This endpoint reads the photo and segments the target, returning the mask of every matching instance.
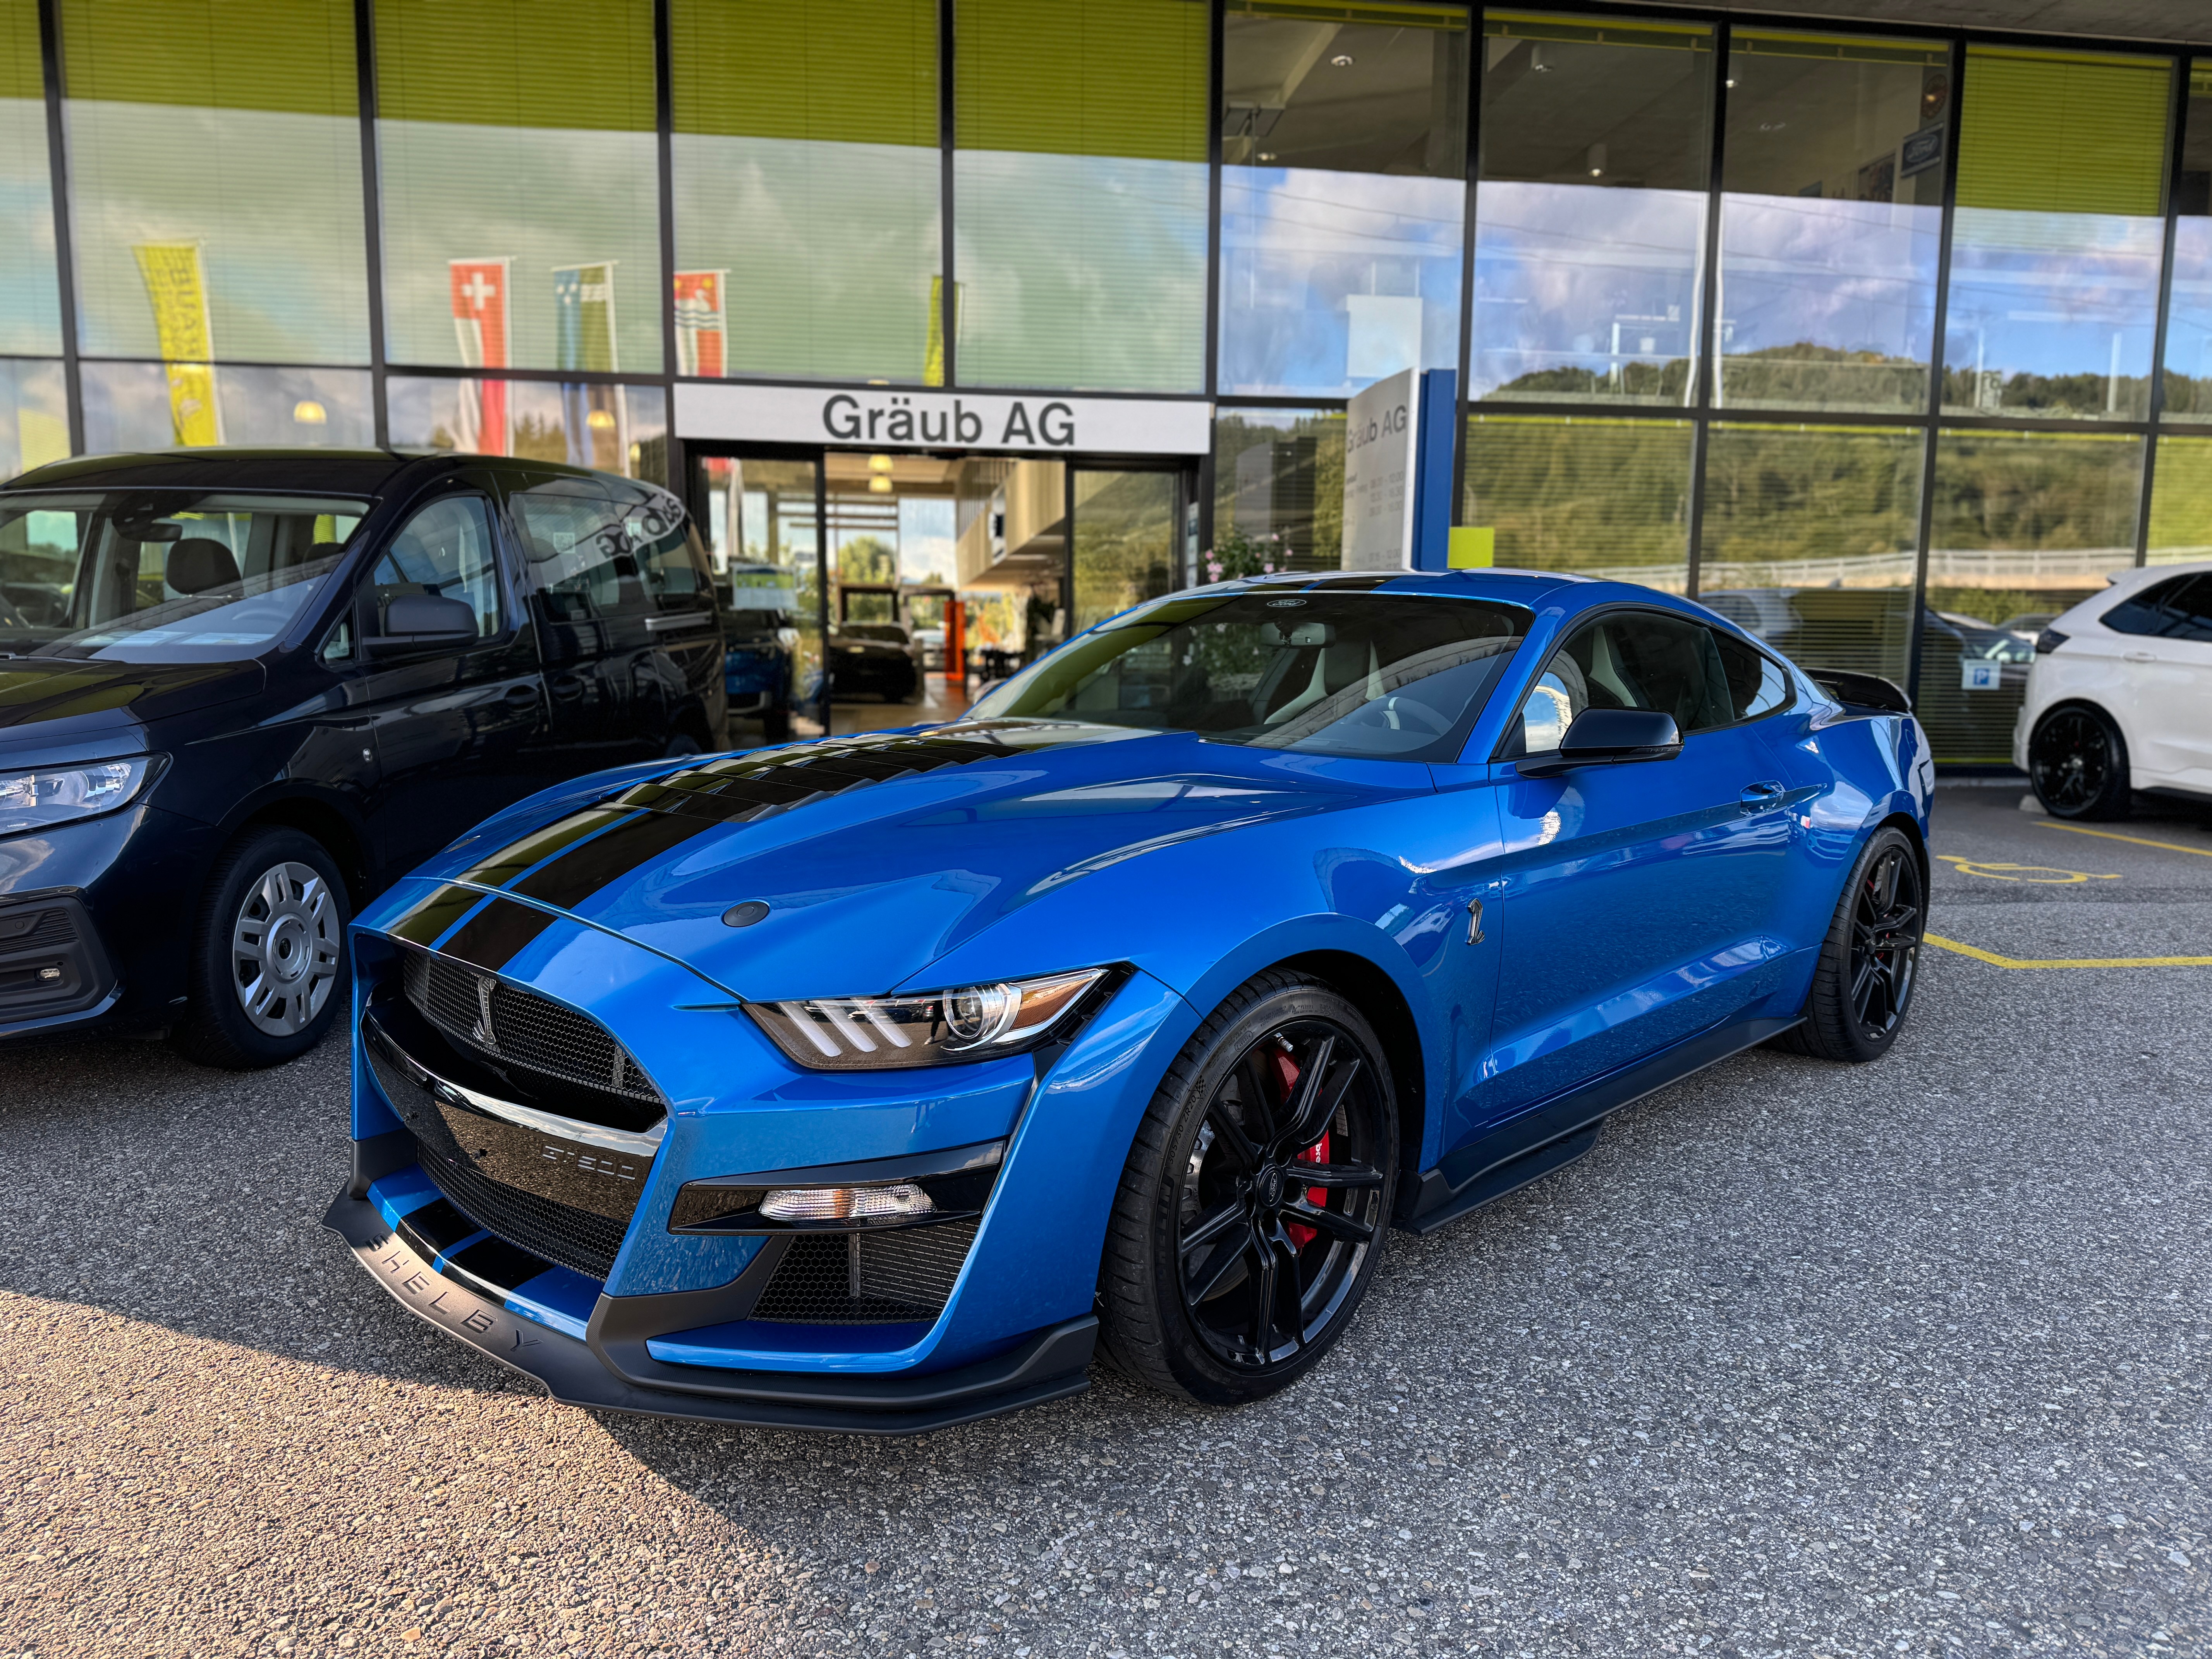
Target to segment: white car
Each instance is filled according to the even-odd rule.
[[[2212,800],[2212,562],[2142,568],[2119,574],[2110,588],[2057,617],[2041,631],[2014,738],[2014,761],[2027,772],[2037,797],[2051,814],[2073,819],[2125,817],[2132,789]]]

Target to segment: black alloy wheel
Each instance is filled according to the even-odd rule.
[[[2130,802],[2130,778],[2124,738],[2102,711],[2084,704],[2069,704],[2051,711],[2038,725],[2031,738],[2028,755],[2031,785],[2038,799],[2053,817],[2078,819],[2111,819],[2126,817]]]
[[[1870,1061],[1886,1053],[1904,1027],[1917,987],[1917,960],[1927,916],[1923,866],[1917,842],[1903,830],[1892,825],[1875,831],[1854,866],[1817,961],[1802,1023],[1778,1040],[1782,1046],[1825,1059],[1852,1062]]]
[[[1203,1026],[1164,1081],[1125,1172],[1103,1273],[1109,1351],[1141,1380],[1205,1401],[1227,1404],[1274,1391],[1306,1370],[1343,1334],[1378,1262],[1395,1182],[1396,1132],[1391,1081],[1371,1029],[1355,1007],[1324,985],[1273,973],[1241,989]]]

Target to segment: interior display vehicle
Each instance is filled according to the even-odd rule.
[[[871,694],[893,702],[918,700],[923,689],[921,650],[902,623],[848,621],[841,622],[827,640],[831,696],[840,698]]]
[[[1840,1062],[1883,1055],[1910,1015],[1923,923],[1933,769],[1924,734],[1893,688],[1869,676],[1808,677],[1711,611],[1644,588],[1564,576],[1492,571],[1263,577],[1172,594],[1099,624],[996,688],[957,722],[629,769],[545,793],[482,824],[378,899],[356,925],[351,1176],[327,1218],[403,1305],[571,1402],[756,1425],[912,1432],[1076,1392],[1098,1346],[1135,1377],[1196,1400],[1233,1404],[1281,1389],[1340,1341],[1374,1277],[1389,1226],[1430,1231],[1582,1156],[1611,1111],[1750,1045],[1776,1040]]]
[[[2112,819],[2127,816],[2134,791],[2212,800],[2212,562],[2140,568],[2119,574],[2110,588],[2052,619],[2037,637],[2026,694],[2014,732],[2014,756],[2045,810],[2063,818]]]
[[[723,679],[728,716],[759,720],[766,743],[781,743],[790,737],[799,635],[793,605],[794,595],[788,570],[776,566],[737,567],[714,582],[725,639]]]
[[[674,496],[648,484],[550,464],[489,458],[313,451],[201,450],[76,459],[35,470],[0,489],[0,573],[58,599],[0,608],[0,1039],[112,1028],[168,1028],[184,1052],[207,1063],[242,1067],[276,1064],[309,1048],[347,1009],[347,917],[384,884],[490,813],[578,774],[722,746],[721,633],[702,552]]]

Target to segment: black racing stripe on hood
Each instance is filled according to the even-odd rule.
[[[683,770],[631,787],[607,804],[720,823],[756,821],[808,802],[872,784],[945,768],[1008,757],[1018,751],[989,737],[914,735],[777,750],[762,757],[740,756]]]
[[[468,889],[442,885],[386,930],[392,937],[428,948],[483,899],[483,893]]]
[[[441,954],[495,974],[556,920],[550,912],[495,897],[468,920],[440,950]]]
[[[572,908],[600,890],[714,826],[705,820],[640,813],[594,837],[580,842],[514,884],[511,892],[562,908]]]
[[[568,815],[511,843],[462,872],[457,879],[489,887],[501,887],[582,839],[619,821],[623,815],[618,809],[593,808]]]

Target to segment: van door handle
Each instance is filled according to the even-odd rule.
[[[2130,650],[2123,653],[2123,660],[2132,663],[2149,663],[2160,660],[2154,653],[2141,650]]]
[[[508,686],[503,694],[506,701],[518,705],[527,704],[536,704],[539,700],[538,690],[534,684],[519,684]]]
[[[1747,814],[1755,813],[1780,804],[1787,793],[1785,786],[1777,781],[1760,781],[1747,786],[1741,792],[1740,799],[1741,811]]]

